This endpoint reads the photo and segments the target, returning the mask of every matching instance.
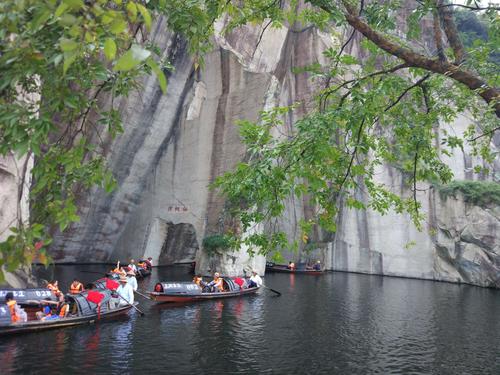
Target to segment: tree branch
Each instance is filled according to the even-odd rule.
[[[433,10],[433,26],[435,42],[436,44],[437,54],[440,61],[447,61],[446,57],[444,53],[443,42],[442,32],[440,24],[439,17],[437,10]]]
[[[461,68],[457,65],[429,58],[394,42],[382,34],[373,29],[357,15],[353,7],[345,0],[342,1],[347,11],[344,15],[348,23],[380,48],[391,55],[399,58],[406,62],[409,66],[421,68],[426,70],[432,72],[447,76],[465,85],[471,90],[476,92],[490,105],[495,109],[496,116],[500,118],[500,89],[490,86],[480,77],[471,72]],[[328,11],[327,7],[322,8]]]
[[[454,52],[455,60],[455,64],[460,65],[465,59],[466,55],[464,47],[460,39],[458,31],[453,18],[453,9],[449,7],[443,7],[443,0],[438,0],[434,3],[436,4],[438,13],[443,25],[445,33],[447,37],[448,41]]]

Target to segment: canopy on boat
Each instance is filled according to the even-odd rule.
[[[202,293],[201,288],[196,284],[192,282],[160,282],[155,285],[154,291],[166,294],[184,294],[197,295]],[[232,279],[228,278],[223,278],[226,291],[237,291],[241,289]]]
[[[67,297],[71,299],[77,304],[78,308],[78,315],[83,316],[90,315],[98,313],[98,305],[95,303],[87,299],[89,293],[96,293],[96,291],[91,291],[69,296]],[[100,313],[105,313],[109,311],[109,304],[107,303],[111,298],[111,291],[104,289],[99,289],[99,293],[103,294],[103,297],[100,303]]]
[[[0,303],[3,303],[5,301],[5,297],[7,293],[12,292],[15,300],[19,305],[32,304],[37,304],[41,300],[46,300],[57,301],[56,297],[49,289],[41,288],[37,288],[33,289],[0,289]]]
[[[155,291],[160,291],[166,294],[190,294],[192,295],[197,294],[201,294],[201,290],[199,286],[192,282],[163,282],[155,284]],[[161,289],[157,287],[160,285]]]

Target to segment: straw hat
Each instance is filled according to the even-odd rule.
[[[126,277],[127,276],[120,276],[120,277],[119,281],[123,283],[127,283],[128,281]]]
[[[133,270],[129,270],[128,272],[127,270],[127,275],[135,276],[135,272]]]

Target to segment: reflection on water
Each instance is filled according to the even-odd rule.
[[[266,276],[265,283],[283,293],[281,297],[265,292],[253,296],[188,304],[157,305],[138,297],[146,316],[142,317],[131,310],[130,316],[114,321],[0,339],[0,374],[21,373],[107,373],[235,374],[240,373],[333,374],[399,373],[408,374],[500,374],[500,291],[424,281],[339,273],[330,273],[321,276],[274,274]],[[64,289],[75,275],[85,282],[95,280],[106,267],[96,266],[63,266],[54,272]],[[156,280],[190,280],[187,267],[154,269],[152,277],[139,281],[140,290],[151,290]],[[40,271],[46,279],[52,278],[50,269]]]

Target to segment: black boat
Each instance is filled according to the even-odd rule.
[[[149,293],[151,299],[157,302],[163,303],[166,302],[191,302],[210,299],[216,299],[243,296],[256,293],[259,289],[259,287],[246,288],[241,288],[232,280],[224,278],[224,284],[225,290],[221,292],[204,292],[197,284],[190,282],[162,282],[156,284],[153,291]]]
[[[272,263],[267,263],[266,266],[266,272],[275,272],[284,273],[299,274],[320,275],[324,273],[324,270],[317,270],[303,266],[299,266],[299,267],[294,269],[290,269],[287,265],[276,265]]]
[[[104,295],[99,307],[95,303],[88,301],[86,297],[88,293],[86,292],[74,295],[66,295],[70,306],[70,314],[66,317],[42,321],[29,317],[27,322],[20,322],[12,323],[9,308],[4,304],[0,304],[0,335],[7,335],[34,332],[42,330],[58,328],[97,322],[104,320],[108,320],[125,314],[133,307],[131,305],[110,309],[108,303],[111,297],[111,292],[108,290],[99,290],[100,293]],[[21,302],[20,298],[16,296],[16,301]]]

